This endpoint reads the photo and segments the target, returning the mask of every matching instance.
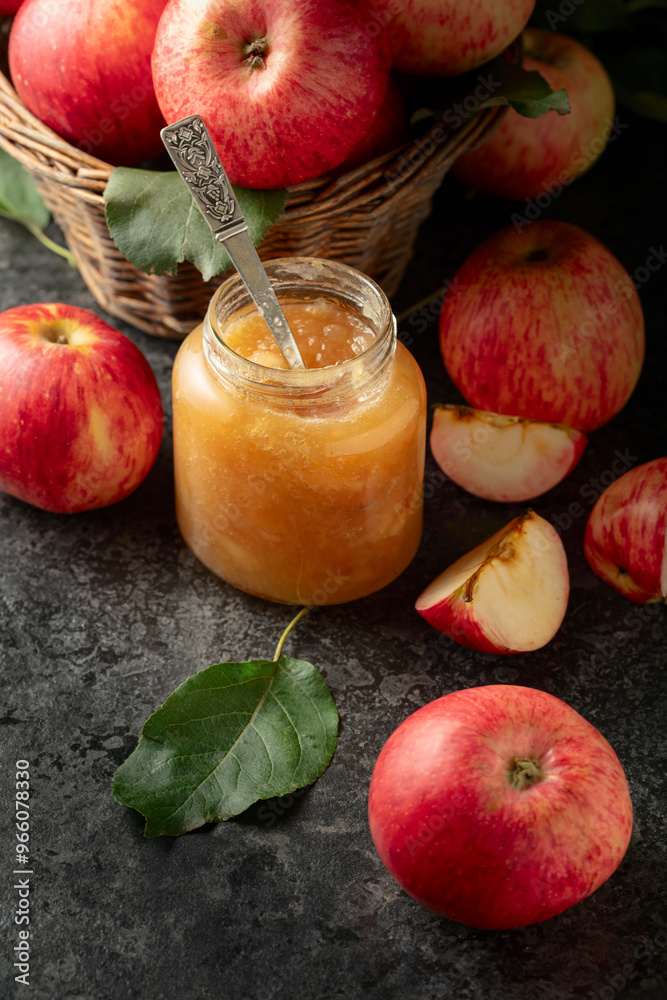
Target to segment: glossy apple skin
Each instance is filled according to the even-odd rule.
[[[604,425],[624,406],[637,383],[644,359],[644,323],[640,301],[629,275],[614,255],[588,232],[566,222],[539,220],[519,232],[511,226],[491,236],[470,255],[459,270],[443,303],[440,319],[440,346],[447,371],[469,404],[475,408],[567,425],[585,433]]]
[[[165,123],[157,104],[152,80],[150,60],[157,24],[167,0],[56,0],[25,0],[12,25],[9,46],[9,62],[13,83],[21,100],[32,113],[66,140],[83,151],[114,165],[130,165],[156,156],[164,151],[159,132]]]
[[[628,471],[607,488],[597,501],[589,517],[584,538],[584,550],[587,561],[595,573],[626,597],[637,603],[667,602],[667,456],[646,463]]]
[[[425,76],[448,77],[469,71],[489,61],[501,52],[519,35],[531,16],[536,0],[469,0],[465,4],[451,0],[373,0],[372,5],[377,10],[377,21],[386,27],[391,41],[392,65],[398,70]]]
[[[564,35],[532,28],[524,32],[523,69],[540,72],[554,91],[563,88],[567,90],[571,112],[563,116],[551,111],[538,119],[529,119],[510,109],[499,126],[481,147],[458,158],[452,168],[452,175],[475,189],[492,195],[513,199],[531,199],[542,193],[556,195],[566,186],[592,166],[604,149],[613,123],[615,104],[613,87],[606,71],[595,55],[577,41]]]
[[[0,315],[0,490],[45,510],[71,513],[102,507],[123,499],[141,483],[154,463],[162,437],[163,413],[159,390],[149,363],[131,341],[88,310],[60,304],[38,304],[11,308]],[[57,335],[66,336],[68,343],[55,343]]]
[[[342,164],[334,170],[337,175],[351,170],[407,142],[408,131],[405,104],[399,87],[390,76],[385,98],[367,134]]]
[[[351,0],[302,0],[297,4],[276,0],[211,0],[203,6],[200,0],[170,0],[160,21],[153,56],[153,73],[157,96],[164,115],[170,122],[196,112],[203,116],[232,184],[263,189],[287,187],[323,175],[341,163],[366,135],[384,99],[390,70],[389,43],[385,31],[369,32],[367,7]]]
[[[454,921],[482,929],[512,929],[547,920],[590,895],[616,870],[628,847],[632,826],[632,807],[624,770],[610,745],[594,727],[558,698],[538,690],[508,685],[493,685],[457,691],[429,703],[407,718],[391,735],[378,757],[369,787],[369,827],[380,858],[396,881],[421,904]],[[516,789],[510,778],[515,759],[536,761],[542,779]]]

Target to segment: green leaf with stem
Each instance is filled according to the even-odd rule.
[[[113,776],[112,791],[117,801],[142,813],[146,817],[145,836],[180,835],[207,823],[230,819],[258,800],[284,795],[310,784],[324,772],[336,747],[338,715],[328,686],[312,664],[284,656],[282,652],[287,635],[309,609],[304,607],[283,633],[273,659],[220,663],[207,668],[187,679],[144,724],[138,746]]]
[[[70,251],[47,237],[43,231],[50,221],[50,213],[43,201],[35,184],[29,174],[17,160],[0,147],[0,215],[20,223],[48,249],[67,260],[71,267],[77,267],[74,258]]]
[[[554,109],[560,115],[569,113],[570,109],[566,91],[562,88],[554,92],[538,71],[528,71],[516,65],[502,55],[473,71],[451,79],[431,79],[415,91],[410,98],[412,124],[427,117],[434,117],[454,129],[473,114],[490,107],[508,105],[524,117],[537,118]]]
[[[233,266],[222,244],[216,240],[181,177],[175,170],[163,172],[120,167],[113,170],[104,193],[106,218],[112,238],[122,254],[140,271],[158,274],[175,273],[178,264],[186,260],[194,263],[206,281]],[[233,187],[255,246],[262,241],[270,225],[284,213],[287,194],[286,190],[264,191]]]

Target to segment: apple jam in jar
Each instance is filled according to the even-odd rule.
[[[183,537],[196,556],[216,574],[242,590],[275,601],[312,605],[343,603],[369,594],[392,582],[412,560],[421,539],[426,410],[426,395],[421,371],[407,349],[396,341],[396,327],[388,300],[377,284],[345,264],[310,258],[271,260],[265,266],[306,363],[306,370],[288,369],[238,274],[227,280],[214,294],[204,321],[181,345],[173,370],[174,451],[177,518]]]

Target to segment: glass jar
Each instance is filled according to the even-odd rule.
[[[371,327],[372,344],[360,354],[333,366],[303,370],[270,368],[245,359],[225,345],[225,332],[233,320],[256,308],[238,274],[228,279],[214,294],[204,321],[181,345],[173,369],[173,409],[176,506],[179,527],[188,546],[209,569],[238,588],[269,600],[308,605],[343,603],[370,594],[394,580],[412,560],[421,539],[426,410],[426,393],[420,369],[406,348],[396,341],[396,326],[387,297],[372,280],[344,264],[311,258],[288,258],[264,264],[281,304],[322,299],[343,306]]]

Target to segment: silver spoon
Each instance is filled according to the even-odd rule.
[[[216,240],[222,242],[290,368],[305,368],[299,349],[248,232],[247,224],[205,124],[200,115],[191,115],[161,129],[162,140],[171,158],[213,233]]]

